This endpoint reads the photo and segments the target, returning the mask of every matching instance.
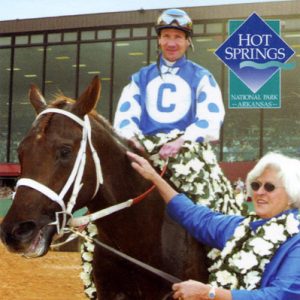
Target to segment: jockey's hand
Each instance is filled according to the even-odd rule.
[[[174,157],[177,155],[181,148],[184,142],[184,138],[180,137],[179,138],[162,146],[159,152],[160,157],[165,160],[169,157]]]

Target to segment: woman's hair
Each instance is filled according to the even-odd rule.
[[[261,158],[252,170],[248,174],[246,181],[247,191],[248,195],[251,197],[253,196],[253,192],[251,188],[250,183],[254,181],[268,168],[276,170],[278,173],[278,179],[280,179],[289,197],[291,203],[291,207],[296,208],[300,208],[300,162],[298,159],[289,157],[279,153],[270,152]]]

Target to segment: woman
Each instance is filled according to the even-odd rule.
[[[191,300],[217,299],[228,300],[267,300],[300,300],[300,226],[298,218],[300,203],[300,161],[277,153],[270,153],[261,158],[253,170],[249,172],[246,182],[248,193],[253,199],[255,212],[247,217],[223,215],[212,211],[204,206],[195,204],[183,194],[177,193],[165,180],[160,177],[145,159],[135,154],[128,152],[129,158],[133,161],[132,166],[145,178],[153,182],[162,196],[167,205],[167,210],[171,217],[180,224],[199,241],[211,247],[222,250],[220,257],[214,258],[214,263],[210,269],[210,285],[190,280],[173,285],[174,299]]]

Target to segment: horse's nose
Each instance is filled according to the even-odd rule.
[[[11,227],[12,226],[2,226],[0,234],[1,234],[1,239],[5,244],[9,245],[12,243],[25,242],[30,241],[37,227],[36,223],[32,221],[27,221],[25,222],[21,222],[16,224]]]
[[[15,240],[23,241],[30,240],[31,238],[34,234],[37,227],[36,223],[32,221],[27,221],[25,222],[21,222],[13,226],[11,233],[12,235]]]

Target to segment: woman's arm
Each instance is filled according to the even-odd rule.
[[[243,217],[233,216],[227,216],[213,212],[205,206],[200,205],[196,205],[188,198],[184,194],[180,194],[169,185],[152,167],[147,160],[131,152],[127,152],[127,154],[132,161],[132,167],[142,176],[146,179],[151,181],[156,187],[167,205],[167,211],[171,218],[182,226],[194,237],[201,242],[212,247],[221,249],[224,245],[227,239],[231,237],[235,228],[241,221]]]

